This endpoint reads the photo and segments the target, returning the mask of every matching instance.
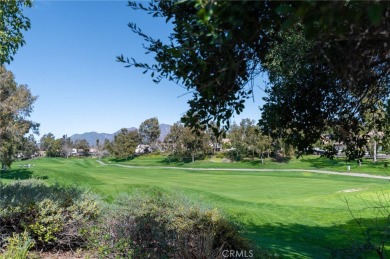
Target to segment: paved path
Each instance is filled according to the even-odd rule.
[[[361,177],[366,178],[379,179],[390,180],[390,176],[384,176],[374,175],[363,173],[352,173],[338,172],[322,170],[308,169],[250,169],[236,168],[238,169],[230,168],[195,168],[181,167],[159,166],[136,166],[117,164],[108,164],[103,162],[99,160],[95,160],[100,164],[106,166],[115,166],[129,168],[133,168],[156,169],[165,169],[182,170],[205,171],[235,171],[258,172],[306,172],[323,174],[334,175],[338,175],[354,177]]]

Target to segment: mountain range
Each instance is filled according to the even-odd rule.
[[[120,130],[117,131],[111,134],[107,133],[89,132],[84,133],[80,134],[75,134],[69,137],[73,141],[74,141],[78,139],[80,140],[84,139],[88,142],[91,147],[96,145],[96,140],[99,139],[99,143],[102,144],[104,143],[105,139],[107,139],[111,142],[114,138],[114,137]],[[163,141],[165,137],[170,131],[171,125],[165,124],[160,124],[159,126],[161,131],[159,141]],[[130,131],[137,130],[137,128],[133,127],[129,128],[126,128]]]

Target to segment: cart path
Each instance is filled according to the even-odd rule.
[[[165,169],[182,170],[205,171],[234,171],[257,172],[306,172],[323,174],[334,175],[338,175],[354,177],[358,177],[376,179],[390,180],[390,176],[386,176],[374,175],[363,173],[352,173],[338,172],[322,170],[308,169],[254,169],[236,168],[238,169],[230,168],[194,168],[182,167],[160,166],[136,166],[117,164],[108,164],[99,160],[95,160],[100,164],[104,166],[115,166],[129,168],[157,169]]]

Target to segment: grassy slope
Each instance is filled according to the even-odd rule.
[[[28,170],[19,169],[17,162],[14,166],[15,170],[1,175],[3,181],[10,181],[15,178],[41,177],[51,183],[57,182],[86,186],[110,200],[117,194],[123,192],[130,192],[137,188],[145,188],[152,185],[162,188],[179,188],[190,195],[208,202],[213,206],[221,208],[243,225],[247,235],[259,245],[265,247],[269,247],[288,257],[295,258],[328,258],[328,247],[340,243],[346,244],[347,240],[343,232],[344,227],[352,228],[351,217],[342,199],[346,197],[350,200],[354,208],[359,208],[357,194],[367,198],[382,189],[389,190],[389,181],[307,173],[300,173],[276,172],[272,173],[221,171],[216,172],[162,169],[122,168],[114,166],[102,166],[92,159],[39,159],[32,162],[36,165]],[[130,161],[144,165],[157,162],[156,158],[142,159]],[[358,192],[342,192],[351,189],[358,189]],[[193,166],[204,167],[199,163]]]

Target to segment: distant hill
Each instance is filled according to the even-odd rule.
[[[128,131],[134,131],[138,129],[135,127],[130,127],[132,128],[127,128]],[[111,135],[113,135],[113,137],[121,131],[121,129],[120,129]]]
[[[77,140],[77,139],[81,140],[84,139],[88,142],[90,146],[96,146],[96,140],[99,139],[100,144],[103,144],[106,138],[107,139],[111,141],[114,139],[115,134],[102,133],[92,132],[85,132],[87,133],[77,134],[70,136],[70,138],[73,142]]]
[[[117,133],[119,133],[120,129],[119,130],[111,134],[105,133],[92,132],[88,132],[80,134],[75,134],[69,137],[73,141],[79,139],[79,140],[83,139],[87,140],[90,146],[96,146],[96,140],[99,139],[100,145],[104,143],[105,139],[112,141]],[[160,124],[160,128],[161,132],[159,140],[163,141],[165,137],[170,131],[171,125],[165,124]],[[137,128],[133,127],[129,128],[126,128],[130,131],[137,130]]]

